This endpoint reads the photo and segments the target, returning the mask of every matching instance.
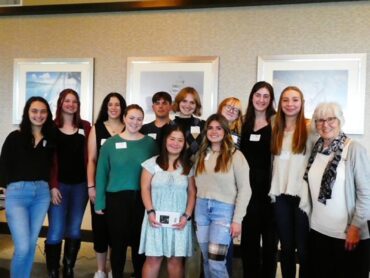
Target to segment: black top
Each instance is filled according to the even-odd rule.
[[[78,184],[86,181],[85,156],[84,158],[85,146],[85,136],[84,131],[81,127],[78,131],[73,134],[69,135],[62,132],[58,129],[57,134],[57,146],[58,168],[58,181],[63,183],[70,184]]]
[[[5,187],[10,183],[20,181],[37,181],[41,180],[49,182],[50,177],[50,173],[55,146],[56,145],[44,138],[38,143],[36,147],[33,146],[31,141],[23,134],[18,130],[17,130],[10,133],[3,144],[0,159],[0,186]]]
[[[164,134],[163,133],[165,129],[168,125],[171,125],[175,123],[172,121],[171,121],[167,124],[161,127],[157,127],[155,124],[155,121],[150,122],[150,123],[143,125],[140,131],[140,133],[145,134],[143,135],[148,135],[153,138],[156,142],[158,144],[159,150],[161,150],[163,137]],[[155,134],[155,138],[151,135],[154,134]]]
[[[258,197],[267,198],[270,189],[271,183],[271,149],[271,125],[268,125],[254,132],[252,128],[244,130],[241,139],[241,150],[245,156],[248,162],[250,169],[250,182],[252,190],[252,197]]]
[[[97,122],[95,125],[96,142],[97,152],[97,158],[99,155],[100,149],[103,144],[104,144],[105,140],[111,137],[112,136],[107,129],[105,124],[103,123],[105,122]],[[123,127],[123,129],[122,132],[124,129]]]

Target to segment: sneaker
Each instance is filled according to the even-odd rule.
[[[102,271],[100,270],[96,272],[95,271],[94,278],[106,278],[106,274]]]
[[[113,278],[112,271],[109,271],[108,276],[108,278]]]

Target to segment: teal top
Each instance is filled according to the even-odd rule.
[[[150,136],[145,136],[141,139],[137,140],[126,140],[117,135],[107,139],[101,148],[98,161],[96,176],[96,195],[95,210],[100,210],[105,209],[106,205],[105,202],[106,192],[117,192],[127,190],[140,190],[141,163],[158,153],[158,147],[154,140]]]

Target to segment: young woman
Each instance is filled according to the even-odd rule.
[[[175,123],[184,129],[186,136],[186,141],[188,148],[186,153],[189,158],[194,162],[194,156],[199,149],[201,142],[201,134],[204,127],[205,122],[197,117],[201,116],[201,111],[202,107],[199,95],[197,91],[191,87],[185,87],[179,91],[175,98],[173,106],[173,110],[176,114],[174,121]]]
[[[243,220],[242,226],[241,249],[244,277],[271,277],[275,277],[276,269],[277,237],[274,216],[273,206],[268,195],[271,184],[271,117],[275,114],[274,103],[274,92],[272,87],[268,82],[260,81],[255,84],[250,92],[248,104],[242,130],[241,145],[240,149],[243,153],[247,160],[250,168],[250,183],[252,191],[252,196],[248,206],[246,215]],[[261,251],[261,237],[262,239],[262,254]]]
[[[231,133],[232,138],[236,148],[240,149],[240,141],[242,128],[243,118],[241,110],[241,102],[238,98],[232,97],[230,97],[225,99],[219,104],[217,113],[222,115],[227,119]]]
[[[88,188],[88,192],[91,206],[92,226],[94,244],[94,248],[96,255],[98,269],[93,278],[102,278],[106,277],[106,268],[107,252],[109,244],[109,237],[108,228],[105,215],[100,215],[95,213],[94,205],[96,196],[95,180],[96,168],[99,152],[101,147],[108,138],[124,131],[123,114],[126,108],[126,100],[118,93],[113,92],[108,94],[104,99],[100,109],[96,123],[92,128],[88,140],[88,163],[87,168]]]
[[[56,171],[53,177],[51,193],[52,193],[52,203],[48,211],[49,227],[45,247],[46,259],[48,271],[50,277],[58,277],[59,273],[59,263],[61,251],[61,245],[64,238],[63,277],[74,277],[73,270],[81,242],[81,224],[88,199],[86,170],[87,164],[87,140],[90,129],[90,124],[80,118],[80,103],[78,93],[71,89],[64,89],[60,94],[57,103],[57,108],[55,122],[57,129]]]
[[[225,264],[225,260],[232,237],[236,237],[240,235],[241,231],[241,223],[245,213],[251,194],[249,183],[249,169],[248,164],[242,153],[234,147],[227,121],[222,115],[214,114],[207,119],[205,126],[204,137],[198,156],[195,169],[195,176],[197,191],[197,195],[195,211],[195,219],[197,227],[197,237],[203,256],[203,260],[204,274],[206,278],[212,277],[216,278],[229,277]]]
[[[6,196],[5,201],[7,221],[14,244],[14,253],[11,264],[11,277],[17,278],[24,277],[31,277],[31,274],[37,239],[48,209],[50,202],[49,182],[53,155],[55,150],[55,144],[54,137],[55,130],[52,119],[52,115],[48,104],[46,100],[40,97],[31,97],[26,103],[24,109],[20,129],[12,132],[8,135],[2,147],[0,159],[0,187],[6,188]]]
[[[142,228],[139,253],[145,253],[146,259],[143,269],[143,278],[154,278],[158,276],[163,257],[167,257],[167,268],[169,277],[184,277],[184,271],[183,258],[192,256],[193,252],[191,218],[195,202],[195,191],[194,178],[190,171],[190,161],[185,160],[185,153],[186,147],[184,131],[179,127],[175,125],[168,125],[164,131],[163,145],[165,146],[162,150],[159,156],[153,157],[146,161],[142,164],[143,168],[141,179],[141,193],[144,205],[148,213],[144,217]],[[169,212],[176,213],[179,218],[179,222],[170,227],[163,227],[158,219],[160,212]]]
[[[304,113],[304,99],[303,94],[299,88],[291,86],[284,89],[281,94],[279,101],[277,114],[274,120],[272,132],[272,152],[274,156],[272,180],[270,192],[270,196],[275,200],[275,215],[277,226],[278,235],[280,240],[281,252],[281,264],[282,276],[285,278],[291,278],[295,277],[296,270],[295,251],[297,249],[300,267],[299,270],[299,278],[308,277],[307,258],[307,249],[309,225],[307,214],[299,208],[300,202],[307,203],[308,196],[307,187],[304,183],[303,176],[310,151],[310,147],[308,143],[308,123],[305,118]]]
[[[142,126],[144,115],[142,108],[136,104],[132,104],[127,107],[124,113],[124,118],[125,130],[122,132],[108,139],[101,148],[98,162],[96,178],[96,190],[95,211],[99,214],[106,214],[108,224],[109,236],[111,247],[111,255],[110,257],[113,277],[123,277],[124,263],[125,265],[127,247],[131,245],[135,276],[140,278],[145,257],[138,254],[141,226],[143,220],[144,208],[141,198],[140,189],[141,163],[158,153],[157,145],[151,137],[145,136],[139,132]]]

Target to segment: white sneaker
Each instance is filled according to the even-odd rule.
[[[112,271],[109,271],[108,276],[108,278],[113,278]]]
[[[94,278],[106,278],[106,274],[102,271],[100,270],[96,272],[95,271]]]

